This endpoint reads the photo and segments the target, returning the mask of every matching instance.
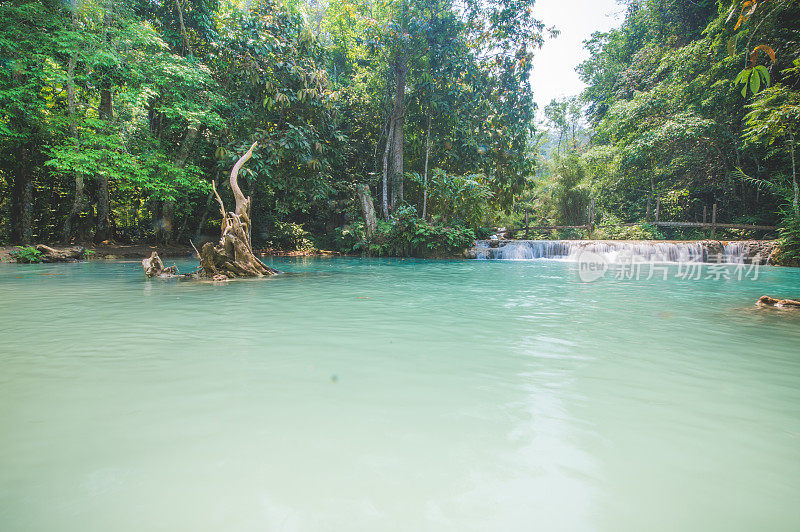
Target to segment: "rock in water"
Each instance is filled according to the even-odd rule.
[[[773,298],[769,296],[763,295],[757,302],[757,306],[766,306],[784,309],[800,309],[800,301],[796,300],[786,299],[780,299]]]

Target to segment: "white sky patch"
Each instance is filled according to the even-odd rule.
[[[544,106],[554,98],[577,95],[585,88],[574,68],[588,57],[588,53],[583,47],[583,41],[589,38],[594,31],[605,31],[620,26],[624,19],[625,6],[618,4],[616,0],[536,0],[534,7],[534,15],[549,27],[554,26],[562,32],[556,39],[547,40],[542,48],[535,53],[533,70],[531,79],[535,100],[539,107],[537,117],[542,120]]]

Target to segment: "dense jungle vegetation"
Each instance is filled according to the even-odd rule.
[[[521,226],[526,213],[534,224],[584,225],[591,204],[597,221],[594,237],[621,238],[704,236],[664,233],[648,223],[658,197],[663,220],[701,220],[703,208],[717,203],[720,222],[780,224],[786,253],[800,258],[796,144],[800,126],[800,3],[795,0],[647,0],[627,1],[626,19],[619,29],[594,35],[586,44],[591,58],[577,67],[588,88],[579,98],[551,102],[544,110],[546,124],[537,125],[530,75],[538,46],[558,32],[532,16],[532,0],[287,0],[74,0],[12,0],[0,6],[0,243],[91,241],[185,243],[219,237],[219,216],[210,185],[230,196],[226,178],[234,162],[257,140],[256,152],[239,177],[246,194],[252,197],[253,239],[258,246],[287,249],[318,248],[375,254],[434,255],[462,248],[495,225]],[[376,229],[366,228],[358,193],[368,190],[380,219]]]

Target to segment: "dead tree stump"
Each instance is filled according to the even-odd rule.
[[[236,203],[234,212],[226,211],[220,196],[212,182],[213,193],[219,204],[222,217],[221,237],[217,245],[209,242],[203,245],[199,252],[200,262],[199,276],[219,280],[223,276],[227,278],[246,277],[261,277],[280,273],[279,271],[269,267],[256,257],[252,249],[250,209],[251,198],[244,196],[238,185],[238,174],[243,165],[252,157],[257,141],[250,148],[235,164],[230,175],[230,183]]]
[[[177,266],[164,267],[163,263],[156,251],[153,251],[149,258],[142,260],[143,267],[146,277],[150,278],[161,277],[173,277],[179,275]]]

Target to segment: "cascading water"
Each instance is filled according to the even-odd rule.
[[[722,262],[729,263],[740,264],[745,262],[746,254],[746,244],[739,242],[729,242],[724,245],[722,254],[723,258]]]
[[[570,261],[577,261],[582,253],[589,252],[603,256],[610,263],[633,260],[648,262],[719,262],[733,264],[739,264],[747,262],[748,247],[745,243],[733,242],[721,245],[721,252],[710,249],[708,245],[702,242],[639,242],[547,240],[523,240],[519,241],[499,241],[496,247],[492,247],[492,241],[476,241],[475,256],[479,259],[529,260],[540,259],[550,259]]]

